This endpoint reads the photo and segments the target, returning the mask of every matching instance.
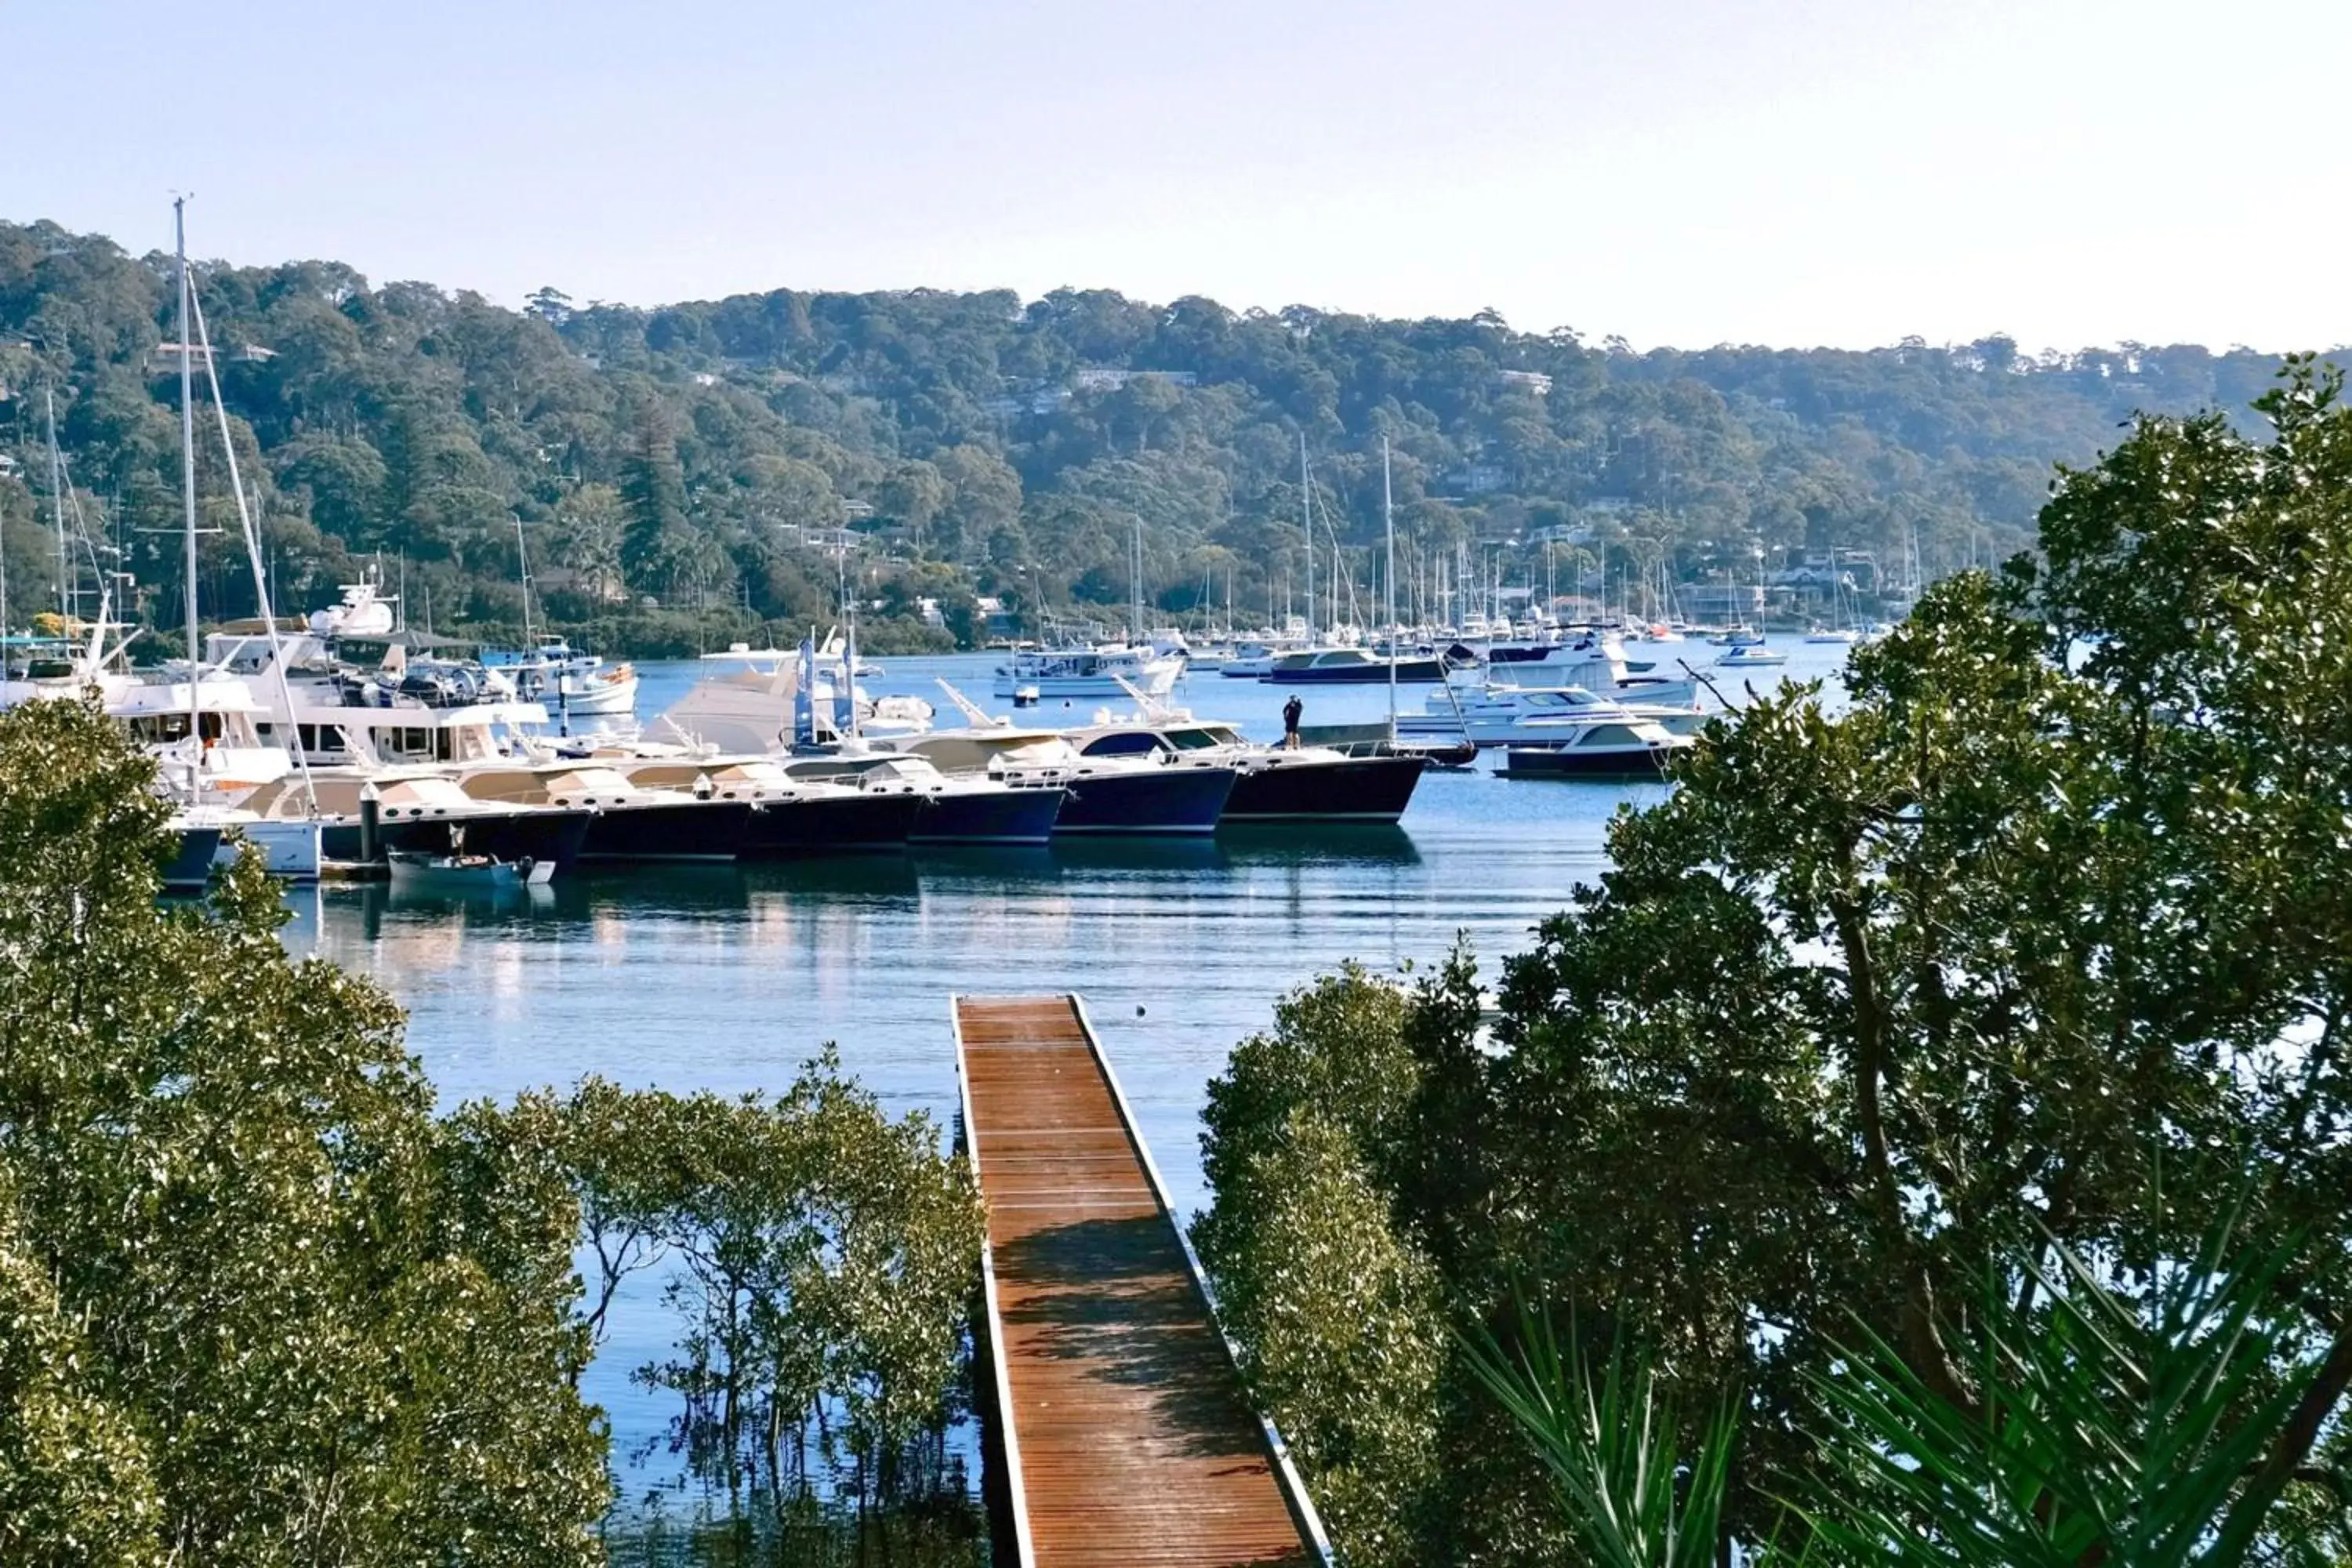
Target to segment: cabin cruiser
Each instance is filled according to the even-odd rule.
[[[1122,679],[1155,696],[1169,692],[1184,668],[1181,655],[1160,652],[1151,646],[1108,643],[1087,647],[1019,651],[995,672],[994,694],[1001,699],[1013,699],[1028,689],[1041,699],[1119,696]]]
[[[421,669],[409,658],[409,648],[435,644],[403,633],[375,633],[350,643],[311,633],[273,639],[249,633],[228,633],[207,638],[207,658],[243,677],[270,710],[257,728],[264,742],[279,746],[314,770],[345,768],[365,772],[405,764],[437,763],[464,766],[502,759],[521,750],[522,738],[547,726],[550,716],[542,704],[518,699],[505,683],[484,671],[457,676],[445,661],[426,661]],[[344,657],[356,649],[382,656],[378,663]]]
[[[1286,655],[1328,645],[1318,644],[1304,617],[1294,616],[1287,617],[1280,630],[1233,641],[1217,670],[1223,678],[1259,679],[1268,673],[1276,661]]]
[[[1660,723],[1627,717],[1598,716],[1579,722],[1541,745],[1507,746],[1500,776],[1516,779],[1549,778],[1650,782],[1664,780],[1672,755],[1697,743],[1692,737],[1672,733]]]
[[[1183,768],[1166,765],[1173,755],[1085,757],[1060,731],[1000,722],[874,739],[874,748],[920,757],[947,775],[993,779],[1018,787],[1059,785],[1067,791],[1054,825],[1055,835],[1205,835],[1213,833],[1239,776],[1231,766]]]
[[[1605,635],[1530,647],[1496,647],[1482,669],[1461,668],[1453,679],[1457,687],[1474,681],[1505,680],[1524,688],[1581,688],[1607,700],[1674,708],[1687,707],[1696,700],[1697,682],[1691,679],[1677,680],[1650,674],[1654,661],[1627,659],[1621,641]]]
[[[474,800],[516,805],[585,810],[591,820],[578,856],[583,861],[732,861],[743,849],[756,804],[743,791],[730,799],[720,796],[716,781],[697,777],[688,790],[649,788],[638,784],[604,760],[591,759],[511,759],[463,769],[453,775],[464,792]]]
[[[1733,646],[1716,661],[1717,668],[1731,668],[1778,667],[1787,662],[1787,654],[1770,648],[1759,638],[1753,642]]]
[[[655,721],[651,728],[709,744],[727,753],[758,753],[819,741],[820,728],[835,734],[908,732],[928,727],[935,713],[930,704],[919,698],[894,695],[877,699],[838,677],[838,665],[826,665],[812,643],[797,650],[753,649],[739,642],[723,653],[703,655],[704,662],[718,666]],[[804,714],[800,698],[803,691],[811,693]],[[795,731],[805,725],[811,731],[805,738]]]
[[[1596,719],[1627,719],[1655,723],[1675,735],[1695,735],[1710,715],[1695,701],[1680,704],[1615,701],[1579,686],[1520,687],[1497,682],[1477,687],[1443,689],[1428,695],[1423,713],[1400,715],[1397,727],[1400,739],[1414,741],[1465,737],[1479,747],[1545,744],[1566,730]]]
[[[885,795],[919,796],[922,806],[906,837],[914,843],[1041,844],[1050,836],[1066,793],[1064,785],[1017,773],[1008,777],[945,774],[922,757],[872,751],[866,738],[919,733],[929,729],[935,713],[929,702],[908,695],[873,699],[840,676],[850,657],[843,649],[838,666],[826,667],[812,639],[794,654],[736,647],[724,655],[704,656],[741,666],[726,673],[707,677],[656,721],[655,727],[687,743],[711,746],[723,752],[770,755],[793,778],[823,782]],[[978,722],[988,717],[966,705]]]
[[[589,759],[640,788],[724,803],[744,800],[752,807],[738,852],[748,857],[903,850],[925,802],[913,792],[866,790],[840,782],[797,776],[767,755],[732,756],[704,754],[680,747],[602,749]]]
[[[62,697],[79,699],[95,685],[104,701],[135,683],[131,676],[114,667],[122,645],[108,649],[105,633],[111,628],[102,615],[99,624],[86,627],[68,623],[56,635],[30,634],[0,638],[0,649],[8,657],[0,659],[0,710],[43,698]]]
[[[516,695],[572,716],[610,716],[634,712],[640,679],[629,662],[607,666],[601,657],[574,649],[561,637],[540,637],[529,651],[485,650],[482,665],[511,681]]]
[[[1221,818],[1222,823],[1395,823],[1408,805],[1426,765],[1420,755],[1386,754],[1354,756],[1324,746],[1285,750],[1247,742],[1231,724],[1194,720],[1183,710],[1149,711],[1146,715],[1124,720],[1101,714],[1095,722],[1063,731],[1082,758],[1150,758],[1177,768],[1232,769],[1237,776]]]
[[[166,793],[184,802],[233,805],[246,791],[285,773],[291,763],[283,751],[269,742],[262,722],[269,713],[247,682],[221,670],[203,670],[191,680],[184,660],[160,672],[134,673],[118,668],[129,638],[107,646],[107,632],[125,629],[101,613],[84,644],[79,636],[23,639],[26,657],[0,685],[0,710],[27,701],[60,699],[78,700],[94,691],[100,705],[158,764],[159,782]]]
[[[949,776],[920,755],[871,752],[857,744],[835,751],[781,758],[778,763],[791,777],[845,784],[869,793],[914,795],[921,805],[908,834],[908,843],[944,845],[1041,845],[1048,842],[1068,792],[1065,784],[1021,777]]]
[[[272,742],[267,729],[271,711],[244,680],[213,671],[203,672],[192,683],[184,665],[165,678],[131,683],[105,699],[106,712],[121,722],[132,739],[156,758],[159,780],[173,795],[188,801],[236,805],[256,787],[284,776],[294,764],[285,750]]]
[[[1434,682],[1444,680],[1456,663],[1455,652],[1402,653],[1392,658],[1379,657],[1360,646],[1301,650],[1276,658],[1260,679],[1267,683],[1287,685],[1356,684]]]

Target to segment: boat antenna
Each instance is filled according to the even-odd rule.
[[[191,756],[191,805],[195,801],[202,758],[199,633],[197,603],[196,489],[193,409],[193,369],[190,317],[192,293],[184,237],[184,195],[174,196],[175,256],[178,289],[177,307],[179,331],[184,495],[184,601]]]
[[[1396,617],[1394,583],[1395,562],[1389,437],[1384,433],[1381,444],[1383,468],[1383,514],[1386,542],[1386,614],[1389,626],[1389,742],[1392,750],[1397,741],[1397,697],[1399,636]]]
[[[302,778],[306,805],[313,816],[317,815],[316,793],[287,674],[279,631],[268,589],[268,580],[252,513],[248,507],[199,296],[191,287],[186,296],[205,356],[208,384],[218,422],[229,480],[236,498],[242,531],[279,697],[289,723],[296,727],[290,750]]]

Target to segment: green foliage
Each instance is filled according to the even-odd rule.
[[[0,1558],[29,1566],[161,1564],[165,1559],[159,1531],[163,1511],[140,1435],[124,1411],[110,1404],[86,1375],[89,1352],[79,1325],[66,1316],[48,1269],[24,1244],[12,1189],[0,1188]]]
[[[1818,1375],[1817,1393],[1831,1419],[1833,1462],[1807,1511],[1817,1554],[1843,1563],[1930,1563],[1959,1568],[2070,1568],[2084,1562],[2113,1562],[2142,1568],[2233,1568],[2244,1563],[2289,1561],[2297,1542],[2279,1539],[2274,1506],[2289,1478],[2264,1469],[2265,1451],[2323,1373],[2306,1331],[2277,1312],[2277,1292],[2295,1248],[2233,1249],[2227,1218],[2209,1250],[2144,1272],[2134,1288],[2061,1247],[2055,1271],[2029,1258],[2021,1265],[2034,1299],[2049,1302],[2046,1312],[2020,1309],[2014,1281],[1996,1272],[1976,1300],[1982,1345],[1965,1408],[1933,1391],[1895,1347],[1872,1335],[1844,1365]]]
[[[919,1112],[893,1122],[866,1092],[843,1079],[828,1052],[777,1100],[624,1091],[592,1079],[562,1102],[536,1096],[518,1107],[578,1184],[583,1245],[596,1265],[586,1293],[585,1326],[600,1337],[623,1279],[663,1266],[666,1299],[681,1321],[677,1358],[639,1369],[640,1383],[681,1396],[672,1440],[700,1477],[732,1496],[764,1500],[777,1523],[832,1485],[835,1469],[847,1467],[858,1501],[895,1498],[940,1480],[939,1437],[965,1371],[964,1314],[978,1270],[982,1213],[966,1167],[942,1153],[936,1128]]]
[[[278,942],[278,891],[251,856],[222,878],[205,908],[158,910],[155,862],[168,848],[148,764],[94,709],[36,702],[0,715],[0,1305],[11,1325],[0,1352],[0,1535],[11,1562],[590,1562],[605,1495],[603,1442],[572,1386],[586,1342],[571,1319],[572,1206],[560,1185],[522,1183],[431,1115],[430,1090],[400,1047],[400,1015],[383,994],[326,963],[290,962]]]
[[[842,1469],[857,1505],[961,1494],[942,1436],[961,1394],[982,1223],[978,1195],[923,1115],[891,1120],[824,1055],[777,1100],[623,1091],[599,1080],[436,1117],[388,997],[331,965],[286,957],[278,891],[250,856],[219,879],[205,905],[159,910],[157,865],[172,849],[150,763],[95,709],[56,701],[0,713],[0,1557],[11,1563],[594,1563],[609,1492],[606,1440],[577,1384],[630,1274],[659,1268],[682,1321],[677,1358],[642,1370],[641,1381],[682,1396],[676,1443],[733,1500],[768,1499],[767,1525],[831,1539]],[[962,1539],[949,1519],[894,1539]]]
[[[1614,1352],[1597,1379],[1580,1350],[1562,1349],[1549,1316],[1522,1305],[1514,1353],[1483,1332],[1465,1346],[1469,1367],[1478,1381],[1517,1422],[1549,1471],[1578,1543],[1595,1568],[1713,1568],[1719,1555],[1721,1516],[1738,1428],[1737,1411],[1729,1400],[1719,1404],[1704,1425],[1696,1452],[1686,1462],[1678,1452],[1678,1420],[1660,1405],[1651,1366]]]
[[[1242,1043],[1228,1074],[1213,1083],[1202,1147],[1217,1200],[1192,1231],[1254,1395],[1273,1415],[1313,1485],[1327,1525],[1350,1562],[1369,1565],[1416,1562],[1418,1514],[1438,1468],[1437,1382],[1445,1360],[1444,1321],[1431,1266],[1392,1226],[1387,1200],[1365,1171],[1360,1149],[1377,1144],[1407,1107],[1418,1076],[1401,1033],[1406,1001],[1401,990],[1352,967],[1283,1000],[1272,1031]]]
[[[2263,1448],[2326,1374],[2317,1344],[2278,1313],[2279,1289],[2296,1247],[2250,1247],[2239,1237],[2237,1212],[2224,1210],[2201,1253],[2133,1271],[2101,1268],[2061,1247],[2053,1268],[2032,1251],[1992,1261],[1972,1302],[1981,1345],[1965,1406],[1930,1387],[1899,1348],[1864,1329],[1855,1348],[1813,1379],[1824,1463],[1796,1500],[1790,1530],[1742,1542],[1748,1562],[1841,1568],[1923,1563],[1954,1568],[2068,1568],[2110,1562],[2150,1568],[2231,1568],[2245,1563],[2315,1563],[2319,1523],[2310,1511],[2278,1507],[2290,1478],[2263,1465]],[[1617,1352],[1600,1378],[1581,1353],[1559,1347],[1548,1316],[1521,1304],[1514,1352],[1481,1333],[1465,1342],[1472,1368],[1552,1473],[1562,1512],[1588,1559],[1615,1568],[1717,1562],[1738,1440],[1738,1412],[1729,1401],[1716,1406],[1687,1461],[1676,1454],[1677,1418],[1655,1396],[1651,1359]]]
[[[1385,1202],[1362,1172],[1347,1135],[1331,1124],[1303,1111],[1295,1113],[1276,1142],[1250,1154],[1241,1184],[1260,1205],[1244,1226],[1234,1223],[1228,1200],[1222,1226],[1204,1219],[1194,1236],[1233,1237],[1202,1254],[1217,1285],[1220,1320],[1241,1346],[1244,1376],[1314,1482],[1318,1510],[1350,1563],[1366,1567],[1418,1561],[1414,1515],[1439,1467],[1435,1389],[1445,1362],[1445,1344],[1433,1271],[1389,1226]]]
[[[2352,423],[2333,378],[2301,364],[2261,407],[2275,435],[2249,440],[2218,418],[2144,422],[2095,468],[2064,474],[2042,519],[2043,560],[1941,583],[1893,638],[1856,653],[1837,708],[1809,689],[1779,691],[1719,721],[1679,766],[1674,795],[1612,826],[1611,869],[1505,967],[1489,1039],[1462,965],[1415,994],[1395,1030],[1369,1041],[1362,1078],[1344,1056],[1244,1047],[1211,1103],[1245,1131],[1320,1114],[1347,1131],[1400,1244],[1430,1261],[1452,1321],[1492,1323],[1514,1280],[1584,1307],[1585,1334],[1651,1346],[1672,1407],[1698,1412],[1738,1394],[1746,1459],[1726,1501],[1727,1527],[1757,1538],[1824,1469],[1823,1381],[1862,1331],[1954,1410],[1979,1411],[1992,1321],[1979,1300],[1984,1260],[2063,1253],[2168,1268],[2204,1254],[2211,1192],[2246,1184],[2246,1225],[2299,1241],[2262,1305],[2266,1329],[2317,1369],[2284,1419],[2234,1407],[2230,1430],[2261,1455],[2242,1496],[2286,1476],[2340,1475],[2352,1356],[2352,1089],[2340,1044],[2352,1000],[2352,856],[2341,813],[2351,794]],[[1473,1561],[1507,1550],[1509,1504],[1540,1481],[1490,1468],[1457,1366],[1436,1383],[1452,1465],[1423,1560]],[[1219,1249],[1248,1257],[1257,1189],[1247,1161],[1211,1162]],[[2342,1496],[2314,1486],[2282,1504],[2343,1523]]]

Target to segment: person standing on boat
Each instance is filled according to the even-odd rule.
[[[1295,692],[1288,699],[1282,710],[1285,726],[1284,749],[1296,751],[1300,748],[1300,723],[1303,713],[1303,702]]]

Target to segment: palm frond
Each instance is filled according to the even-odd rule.
[[[1571,1528],[1595,1568],[1711,1568],[1717,1559],[1731,1454],[1737,1436],[1737,1408],[1726,1400],[1708,1415],[1696,1452],[1686,1463],[1679,1454],[1678,1415],[1659,1401],[1651,1366],[1616,1348],[1598,1377],[1580,1352],[1563,1352],[1549,1315],[1519,1300],[1517,1353],[1507,1352],[1484,1327],[1465,1337],[1468,1364],[1480,1382],[1517,1424],[1554,1479]]]

